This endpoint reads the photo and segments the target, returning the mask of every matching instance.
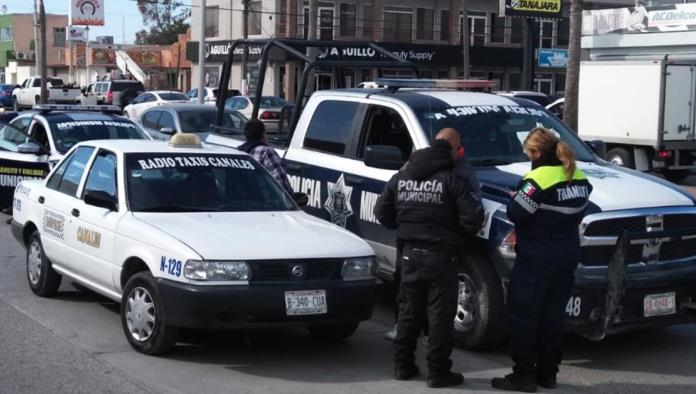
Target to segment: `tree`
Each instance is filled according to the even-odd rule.
[[[178,34],[184,34],[190,26],[189,20],[191,15],[190,7],[177,0],[163,0],[159,1],[145,0],[137,0],[137,5],[139,10],[142,15],[144,23],[150,30],[142,30],[136,33],[136,38],[135,43],[141,45],[168,45],[178,41]]]
[[[578,126],[578,107],[579,77],[581,54],[581,40],[582,22],[583,0],[571,0],[568,60],[565,90],[565,98],[563,120],[573,131],[577,132]]]

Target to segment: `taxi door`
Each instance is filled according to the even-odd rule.
[[[119,204],[117,181],[117,155],[107,150],[100,149],[88,166],[88,171],[83,185],[78,192],[78,197],[73,199],[68,207],[70,212],[72,224],[70,233],[66,236],[66,242],[73,251],[75,258],[71,264],[84,276],[91,282],[110,291],[114,291],[113,272],[114,246],[116,226],[125,212],[125,204]]]
[[[11,125],[0,123],[0,211],[12,206],[13,195],[15,187],[20,181],[30,179],[41,179],[46,176],[49,170],[47,161],[48,157],[42,149],[39,149],[39,144],[32,140],[26,133]]]

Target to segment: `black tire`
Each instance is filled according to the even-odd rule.
[[[480,253],[466,255],[462,257],[462,268],[459,274],[459,294],[457,311],[454,324],[453,337],[455,345],[464,349],[481,349],[498,347],[505,339],[505,306],[502,283],[491,262]]]
[[[312,337],[317,340],[331,342],[337,342],[345,340],[355,332],[359,325],[359,321],[351,321],[343,323],[324,325],[309,326],[308,329]]]
[[[687,177],[691,175],[691,172],[688,170],[664,170],[663,172],[663,176],[668,180],[673,183],[680,183],[684,181]]]
[[[613,148],[606,153],[605,159],[613,164],[633,169],[635,168],[635,163],[633,155],[628,149],[624,148]]]
[[[43,297],[48,297],[54,295],[60,286],[62,276],[54,271],[51,263],[46,256],[41,241],[39,231],[34,231],[29,240],[26,256],[27,278],[30,288],[34,294]]]
[[[40,96],[35,96],[35,105],[39,105],[41,103],[41,99]]]
[[[127,89],[122,92],[120,99],[120,105],[122,109],[126,107],[125,106],[129,105],[132,100],[140,94],[135,90],[133,89]]]
[[[132,276],[125,285],[122,296],[120,311],[122,326],[125,335],[130,345],[138,352],[149,355],[161,354],[171,349],[176,344],[179,328],[163,324],[166,320],[163,306],[153,278],[149,271],[143,271]],[[152,303],[152,307],[140,309],[138,299]],[[148,322],[146,316],[151,316],[152,322]],[[133,298],[134,304],[128,303]]]
[[[16,96],[13,96],[12,99],[12,106],[14,111],[20,111],[20,107]]]

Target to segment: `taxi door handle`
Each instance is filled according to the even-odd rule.
[[[72,209],[71,214],[75,217],[79,217],[80,215],[80,211],[77,209]]]
[[[45,202],[45,198],[43,196],[39,196],[38,198],[38,202],[41,204],[43,204]]]
[[[361,177],[353,176],[346,176],[345,179],[347,182],[355,184],[362,184],[364,181],[365,180]]]

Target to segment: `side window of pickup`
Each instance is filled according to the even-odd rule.
[[[309,124],[303,144],[305,148],[311,149],[333,154],[341,155],[348,154],[347,150],[361,122],[360,115],[360,103],[354,102],[334,100],[328,100],[319,104]]]
[[[368,109],[358,156],[361,160],[364,156],[366,146],[375,145],[385,145],[398,147],[402,154],[403,161],[407,161],[413,149],[413,143],[407,127],[400,114],[391,108],[375,105],[371,105]]]

